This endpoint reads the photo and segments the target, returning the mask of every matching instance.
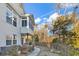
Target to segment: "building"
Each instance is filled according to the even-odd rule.
[[[21,37],[22,41],[21,42],[22,44],[25,43],[32,41],[32,37],[34,29],[34,24],[35,26],[34,19],[34,18],[32,14],[24,14],[26,15],[22,16],[22,19],[21,26],[22,24],[21,29]]]
[[[25,39],[29,39],[24,37],[29,37],[26,35],[32,35],[33,29],[34,19],[33,15],[29,14],[26,14],[25,16],[22,4],[18,3],[3,3],[5,4],[1,3],[0,6],[0,49],[2,49],[2,47],[8,47],[14,45],[21,45],[25,43],[26,43],[27,40]]]

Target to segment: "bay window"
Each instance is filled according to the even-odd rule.
[[[27,25],[27,20],[22,20],[22,27],[26,27]]]

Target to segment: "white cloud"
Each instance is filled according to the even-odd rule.
[[[73,12],[74,11],[70,11],[69,13],[68,11],[68,14],[72,14]]]
[[[42,19],[47,20],[49,18],[44,18]]]
[[[39,17],[35,19],[35,22],[36,24],[40,23],[41,19],[41,17],[40,19]]]
[[[45,24],[46,22],[51,23],[53,21],[51,20],[56,20],[58,16],[59,18],[60,15],[56,12],[52,14],[48,17],[50,18],[43,17],[45,18],[42,18],[42,19],[38,17],[38,18],[35,19],[35,23],[38,24],[41,22],[43,22],[40,24]]]
[[[46,23],[48,19],[49,18],[43,18],[42,21],[44,23]]]
[[[56,20],[58,16],[59,18],[60,15],[56,12],[52,14],[48,17],[50,18],[43,17],[45,18],[40,19],[42,18],[39,18],[35,19],[35,23],[38,23],[43,22],[37,26],[38,30],[40,30],[46,22],[48,22],[46,23],[50,26],[48,27],[51,28],[51,25],[50,25],[52,21],[52,20]]]
[[[52,22],[52,20],[56,20],[58,16],[59,18],[60,15],[56,12],[51,15],[50,16],[48,20],[48,22]]]

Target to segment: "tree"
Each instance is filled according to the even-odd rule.
[[[67,16],[60,16],[62,17],[58,17],[57,20],[58,21],[54,21],[56,22],[51,26],[53,26],[54,34],[58,34],[59,38],[57,39],[62,39],[62,44],[63,42],[64,44],[67,39],[71,39],[74,34],[75,36],[74,32],[70,31],[72,30],[67,30],[68,28],[66,27],[72,24],[73,24],[72,20],[67,18],[69,17]],[[62,38],[61,37],[62,35]]]

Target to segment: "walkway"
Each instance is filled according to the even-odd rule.
[[[37,56],[40,52],[40,48],[35,47],[33,52],[29,55],[27,56]]]
[[[52,52],[50,52],[50,50],[46,47],[42,46],[38,46],[39,49],[40,47],[40,54],[39,52],[38,56],[57,56],[59,55]]]
[[[27,56],[58,56],[58,54],[51,52],[50,51],[47,47],[42,46],[38,46],[34,48],[35,50],[29,55]]]

